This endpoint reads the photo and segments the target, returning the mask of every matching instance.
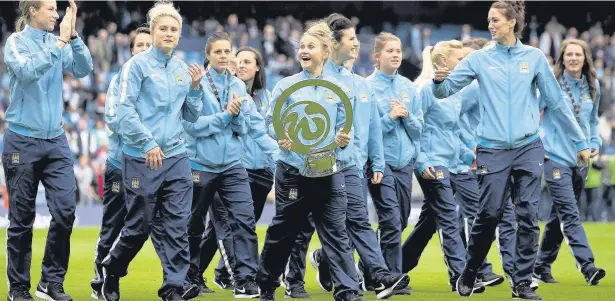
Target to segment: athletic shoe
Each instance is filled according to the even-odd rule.
[[[73,300],[70,295],[66,294],[61,283],[51,282],[46,282],[40,281],[37,287],[35,294],[36,297],[46,300],[55,301],[71,301]]]

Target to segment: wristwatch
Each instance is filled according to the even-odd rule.
[[[72,42],[78,38],[79,37],[77,33],[73,34],[75,35],[71,35],[70,40]]]

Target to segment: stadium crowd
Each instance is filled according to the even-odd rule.
[[[77,30],[84,38],[93,57],[94,72],[82,79],[76,79],[69,73],[64,74],[63,87],[65,131],[74,157],[80,206],[96,206],[102,204],[104,166],[107,159],[107,135],[103,116],[108,85],[113,76],[130,57],[129,44],[135,28],[145,22],[145,14],[140,9],[132,10],[111,7],[118,19],[105,23],[97,11],[83,11],[77,21]],[[533,16],[528,25],[530,32],[528,44],[541,49],[552,63],[562,41],[568,38],[579,38],[590,44],[601,91],[599,114],[601,118],[601,135],[604,141],[603,154],[593,165],[581,204],[581,217],[586,220],[615,220],[613,205],[615,197],[615,107],[615,33],[604,32],[599,21],[588,30],[581,32],[574,27],[566,28],[554,17],[543,25]],[[203,47],[207,38],[217,31],[224,31],[232,35],[234,51],[244,46],[254,47],[263,53],[265,59],[268,89],[272,89],[280,79],[300,71],[300,66],[295,58],[297,44],[307,20],[298,20],[291,16],[281,16],[259,25],[255,19],[240,20],[237,15],[231,13],[223,24],[212,17],[204,20],[185,20],[178,55],[188,63],[202,63],[204,59]],[[399,23],[395,26],[388,23],[383,28],[401,37],[404,48],[404,57],[400,73],[411,79],[416,78],[421,69],[421,53],[424,48],[440,41],[454,38],[462,40],[472,37],[490,37],[488,32],[474,29],[469,25],[443,25]],[[356,16],[350,19],[357,26],[359,39],[363,42],[354,72],[366,76],[373,71],[373,62],[370,55],[375,30],[367,25],[363,26]],[[7,125],[4,121],[4,113],[9,103],[9,78],[0,52],[0,149]],[[2,52],[11,27],[3,23],[0,35]],[[41,184],[37,204],[44,204],[44,192]],[[540,218],[545,220],[550,212],[546,209],[541,211]],[[110,1],[110,6],[117,6],[123,3]],[[549,208],[549,201],[545,200],[543,208]],[[422,197],[413,200],[421,201]]]

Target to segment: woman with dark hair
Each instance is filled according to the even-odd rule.
[[[104,177],[103,208],[103,213],[100,232],[95,249],[95,277],[90,284],[93,290],[92,297],[98,299],[103,299],[101,290],[104,280],[102,262],[107,255],[113,243],[119,235],[123,227],[127,212],[124,194],[124,188],[122,184],[122,149],[123,145],[121,137],[116,133],[120,130],[115,126],[119,124],[113,122],[116,117],[117,105],[117,98],[120,94],[119,75],[115,75],[111,79],[108,90],[105,105],[105,120],[107,124],[109,144],[108,151],[108,158],[105,166]],[[136,32],[130,43],[130,51],[133,56],[150,48],[152,41],[151,31],[149,27],[139,27]]]
[[[248,104],[251,100],[242,81],[232,75],[228,69],[232,58],[231,39],[226,32],[216,32],[206,42],[206,54],[208,65],[201,83],[204,91],[202,114],[194,124],[184,122],[194,189],[192,209],[188,231],[191,262],[187,277],[191,284],[199,284],[200,267],[199,265],[201,242],[205,227],[206,212],[209,210],[226,267],[235,279],[234,298],[255,298],[259,296],[258,287],[254,281],[258,267],[258,255],[253,204],[247,173],[242,163],[243,150],[240,139],[248,133],[251,118]],[[217,192],[220,198],[213,198]],[[218,222],[228,219],[228,223]]]
[[[543,299],[530,288],[538,244],[539,231],[537,213],[540,196],[540,185],[544,161],[544,150],[539,135],[539,104],[536,92],[537,87],[553,114],[554,122],[558,124],[560,129],[575,146],[574,151],[586,166],[590,155],[585,137],[566,104],[561,101],[560,88],[543,53],[538,49],[523,45],[517,37],[522,35],[525,19],[525,1],[499,1],[493,3],[488,14],[489,28],[496,45],[472,52],[451,71],[444,67],[436,67],[432,91],[437,98],[445,98],[456,93],[476,79],[480,82],[481,119],[478,127],[477,170],[480,189],[480,208],[473,226],[468,246],[468,261],[463,273],[457,282],[457,293],[462,296],[470,296],[479,270],[489,250],[498,222],[502,217],[511,189],[519,193],[520,200],[515,209],[518,219],[516,261],[513,277],[514,287],[511,292],[515,298],[537,300]],[[512,175],[514,185],[509,180]]]
[[[269,106],[271,95],[266,89],[266,79],[263,60],[261,55],[256,49],[249,47],[244,47],[239,49],[236,55],[237,65],[237,71],[236,76],[243,81],[251,98],[248,103],[250,107],[250,122],[247,135],[241,136],[239,140],[243,148],[242,157],[242,163],[248,174],[250,189],[254,205],[254,215],[255,223],[259,220],[269,193],[273,185],[273,173],[279,150],[277,143],[267,134],[266,125],[264,119]],[[200,266],[202,275],[211,261],[217,249],[217,240],[212,219],[210,217],[206,232],[201,242],[201,257]],[[221,258],[215,272],[214,283],[222,289],[232,288],[232,279]],[[206,291],[204,278],[199,277],[202,292]],[[227,223],[227,220],[215,220],[219,223]],[[222,217],[229,215],[227,211]]]
[[[587,176],[587,167],[579,166],[575,153],[575,146],[567,136],[559,130],[553,119],[553,113],[548,107],[544,110],[543,123],[545,135],[543,139],[545,151],[545,180],[553,201],[551,214],[545,227],[533,274],[535,282],[558,283],[551,275],[551,266],[556,258],[564,237],[580,271],[589,285],[597,285],[601,279],[605,277],[606,272],[594,265],[594,257],[585,232],[581,223],[577,202],[583,189]],[[591,157],[598,155],[602,142],[599,136],[599,125],[598,110],[600,99],[600,89],[593,63],[589,45],[581,40],[571,39],[563,42],[554,67],[554,72],[562,90],[561,101],[566,103],[573,111],[577,122],[581,128],[592,151]]]

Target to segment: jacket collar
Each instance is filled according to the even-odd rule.
[[[582,74],[581,78],[579,79],[572,77],[565,71],[564,70],[563,75],[570,84],[571,85],[575,86],[585,81],[585,76]]]
[[[373,73],[376,78],[376,79],[384,81],[391,82],[397,77],[398,73],[398,71],[395,72],[395,74],[391,75],[386,74],[375,68]]]
[[[350,71],[348,70],[343,66],[339,66],[334,63],[332,59],[328,59],[324,65],[323,70],[324,71],[330,72],[333,74],[346,74],[346,75],[350,74]]]
[[[523,48],[523,44],[517,37],[515,45],[511,46],[507,46],[500,43],[499,42],[495,43],[495,46],[498,51],[502,51],[506,52],[510,50],[511,52],[515,52],[521,50],[522,46]]]
[[[300,72],[302,73],[304,78],[309,79],[322,79],[324,71],[325,71],[323,66],[323,73],[320,74],[322,75],[316,76],[312,75],[307,71],[305,69]]]
[[[216,71],[215,69],[208,66],[207,70],[208,70],[211,76],[213,81],[216,83],[223,83],[227,80],[230,79],[230,72],[227,70],[225,70],[225,72],[221,74]]]
[[[159,62],[165,65],[166,65],[171,58],[172,58],[172,54],[170,55],[165,54],[160,51],[154,47],[151,47],[151,53],[154,58]]]
[[[35,28],[29,25],[26,25],[23,31],[23,34],[30,38],[34,40],[44,40],[48,33],[47,31],[42,31]]]

